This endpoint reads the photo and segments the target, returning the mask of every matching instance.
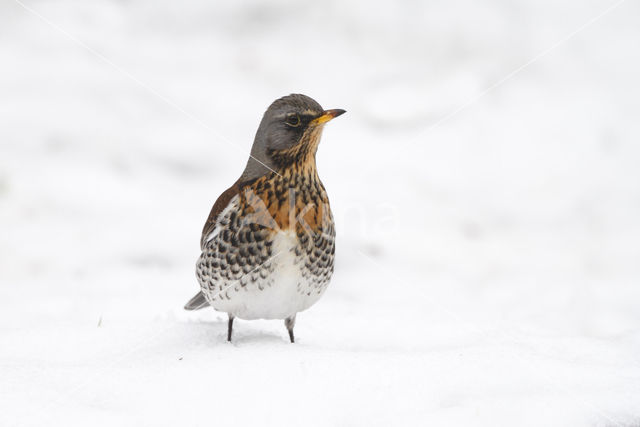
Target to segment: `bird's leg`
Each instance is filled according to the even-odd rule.
[[[228,332],[227,341],[231,343],[233,324],[234,317],[232,314],[228,313]]]
[[[285,325],[288,331],[291,343],[295,342],[293,329],[295,324],[296,317],[295,313],[294,315],[285,319]]]

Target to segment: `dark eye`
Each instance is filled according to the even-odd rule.
[[[298,114],[292,113],[293,114],[289,114],[286,118],[286,124],[293,127],[296,127],[300,125],[300,118]]]

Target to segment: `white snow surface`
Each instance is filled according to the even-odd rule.
[[[428,425],[445,426],[640,426],[640,30],[638,1],[464,0],[421,2],[246,0],[234,2],[147,0],[114,1],[4,0],[0,8],[0,426],[239,426],[243,425],[350,426]],[[337,264],[331,285],[320,302],[297,317],[296,344],[290,344],[281,321],[236,321],[234,343],[226,344],[226,316],[211,310],[184,312],[181,307],[198,289],[194,271],[201,229],[214,199],[241,174],[261,115],[272,100],[292,92],[308,93],[326,108],[345,108],[347,113],[326,126],[318,154],[319,171],[330,197],[337,227]]]

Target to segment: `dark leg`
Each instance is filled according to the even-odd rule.
[[[234,318],[229,312],[228,317],[229,317],[228,324],[228,336],[227,338],[228,342],[231,342],[232,335],[233,323]]]
[[[295,324],[296,317],[295,313],[294,315],[285,319],[285,325],[288,331],[291,343],[295,342],[293,329]]]

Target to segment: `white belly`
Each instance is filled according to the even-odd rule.
[[[305,262],[303,256],[297,257],[295,251],[298,242],[294,233],[290,231],[285,232],[281,231],[274,238],[272,250],[273,255],[268,262],[272,263],[275,267],[270,275],[257,283],[253,283],[244,287],[232,286],[233,291],[229,293],[229,299],[217,299],[213,301],[213,307],[217,310],[227,312],[238,318],[249,320],[258,319],[284,319],[308,308],[320,298],[323,292],[309,292],[310,285],[301,273]]]

